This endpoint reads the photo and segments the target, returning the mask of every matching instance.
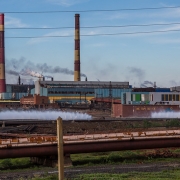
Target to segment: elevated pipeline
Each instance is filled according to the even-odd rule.
[[[180,137],[175,137],[177,138],[161,138],[139,139],[133,140],[135,139],[120,141],[122,140],[116,141],[102,141],[80,142],[70,143],[64,144],[64,154],[73,154],[82,153],[101,152],[112,151],[133,150],[144,149],[165,148],[176,147],[180,147]],[[0,151],[0,158],[2,159],[9,158],[28,157],[49,156],[53,155],[57,155],[57,144],[49,144],[51,145],[22,146],[12,147],[10,146],[6,148],[1,148]]]
[[[133,132],[98,134],[81,135],[63,136],[64,144],[64,153],[67,154],[85,153],[96,152],[114,151],[129,150],[146,149],[163,148],[176,147],[180,147],[180,130],[169,130],[165,131],[155,131]],[[0,158],[8,158],[25,157],[44,156],[57,155],[57,136],[44,136],[46,135],[41,136],[33,135],[29,137],[22,136],[20,137],[15,137],[4,139],[0,139]]]

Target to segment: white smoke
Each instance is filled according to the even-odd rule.
[[[29,75],[33,77],[35,77],[42,78],[43,76],[43,75],[37,72],[33,71],[29,69],[25,69],[27,70],[22,70],[20,74],[23,75]]]
[[[152,113],[151,116],[153,118],[180,118],[180,112],[159,112],[155,113]]]
[[[12,110],[14,111],[6,111],[0,112],[0,120],[6,120],[19,119],[26,120],[30,119],[41,120],[55,120],[59,117],[60,117],[64,120],[91,120],[92,118],[91,116],[85,113],[73,112],[54,111],[34,111],[36,110],[30,111],[18,111]]]
[[[28,76],[36,77],[41,78],[43,77],[43,75],[37,72],[33,71],[29,69],[23,69],[19,72],[14,70],[9,70],[5,71],[9,74],[11,74],[17,76],[21,75]]]

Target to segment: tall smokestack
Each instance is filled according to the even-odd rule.
[[[80,15],[79,14],[75,14],[75,50],[74,59],[75,57],[74,62],[74,81],[81,81],[80,76],[80,23],[79,19]]]
[[[0,14],[0,93],[6,92],[5,74],[5,55],[4,51],[5,53],[4,48],[4,14]]]
[[[18,84],[21,85],[21,80],[20,75],[18,79]]]

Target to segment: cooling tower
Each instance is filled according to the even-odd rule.
[[[80,76],[80,23],[79,19],[80,15],[79,14],[75,14],[75,47],[74,62],[74,81],[81,81]]]
[[[6,92],[5,74],[5,57],[4,42],[4,14],[0,14],[0,93]]]

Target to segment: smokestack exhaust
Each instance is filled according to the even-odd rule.
[[[4,14],[0,14],[0,93],[6,92],[5,74],[5,52],[4,47],[5,49],[4,42]]]
[[[80,76],[80,23],[79,19],[80,15],[79,14],[75,14],[75,47],[74,62],[74,81],[81,81]]]

